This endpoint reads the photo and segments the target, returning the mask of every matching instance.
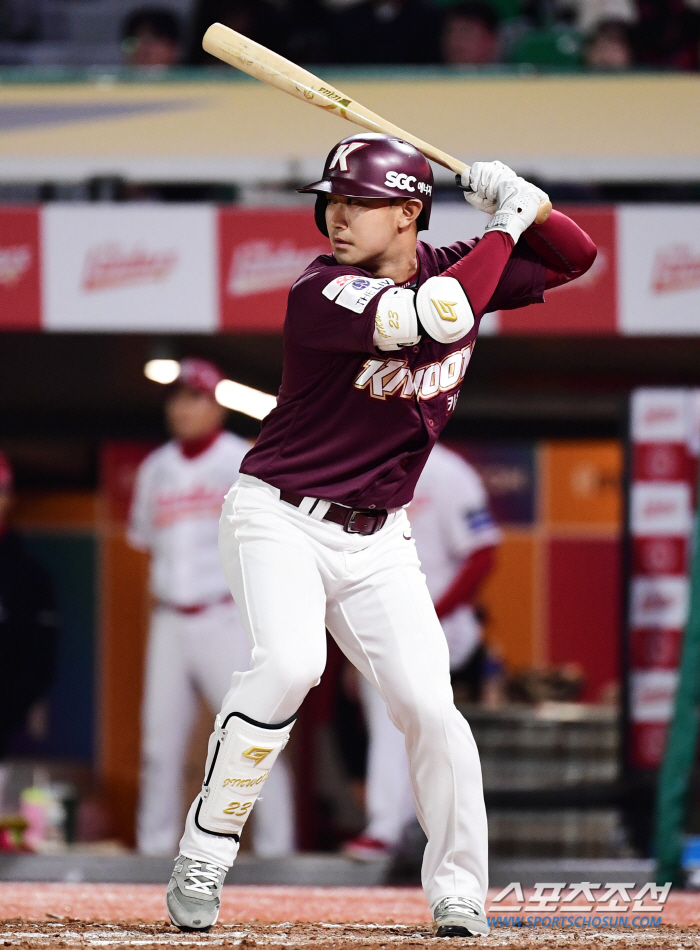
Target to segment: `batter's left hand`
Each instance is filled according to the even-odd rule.
[[[516,173],[506,165],[499,161],[490,162],[475,162],[470,169],[464,171],[458,178],[458,183],[464,192],[465,200],[475,208],[489,214],[493,214],[498,206],[497,191],[499,186],[502,182],[516,178]]]

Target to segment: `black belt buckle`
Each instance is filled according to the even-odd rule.
[[[386,521],[388,516],[388,511],[384,509],[352,509],[348,514],[343,528],[346,533],[356,533],[362,535],[371,535],[382,528]]]

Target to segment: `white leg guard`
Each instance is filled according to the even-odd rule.
[[[268,726],[254,721],[240,713],[234,712],[227,715],[222,725],[220,715],[215,718],[215,733],[218,740],[195,813],[195,824],[198,829],[210,834],[238,839],[241,831],[277,757],[288,741],[295,717],[282,724]]]

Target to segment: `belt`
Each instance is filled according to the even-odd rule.
[[[189,605],[180,605],[159,601],[159,606],[163,608],[168,609],[183,615],[190,616],[200,614],[215,606],[231,602],[233,598],[229,595],[225,595],[215,601],[205,603]]]
[[[362,535],[372,535],[383,527],[390,512],[388,509],[363,509],[351,508],[331,502],[327,511],[321,520],[329,521],[342,526],[344,531],[348,533],[356,533]],[[281,490],[280,499],[288,504],[299,508],[305,497],[292,492]]]

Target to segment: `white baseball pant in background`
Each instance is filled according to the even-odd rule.
[[[231,672],[246,670],[250,667],[250,643],[235,605],[231,602],[212,606],[199,614],[187,615],[162,607],[153,611],[146,659],[145,690],[142,708],[142,768],[137,826],[137,842],[140,853],[155,855],[176,855],[182,819],[184,773],[188,744],[197,708],[197,692],[204,698],[212,710],[218,710],[231,684]],[[271,776],[257,805],[253,828],[253,847],[256,854],[267,857],[289,854],[294,850],[294,803],[290,771],[283,756]]]
[[[281,501],[278,490],[253,477],[243,475],[228,494],[222,512],[220,538],[222,564],[244,624],[254,643],[251,671],[235,674],[221,711],[221,720],[234,711],[267,725],[284,722],[296,713],[310,688],[317,684],[326,664],[326,626],[348,658],[384,697],[392,720],[405,735],[417,814],[428,838],[422,873],[423,886],[431,906],[449,894],[485,900],[487,885],[487,826],[478,753],[468,724],[454,706],[449,674],[448,649],[420,568],[404,510],[390,515],[385,527],[370,537],[345,532],[337,525],[319,520],[327,506],[317,505],[312,516]],[[239,846],[233,837],[219,837],[198,829],[194,821],[199,795],[189,810],[180,850],[187,857],[230,867]],[[214,734],[209,744],[208,770],[218,738]]]

